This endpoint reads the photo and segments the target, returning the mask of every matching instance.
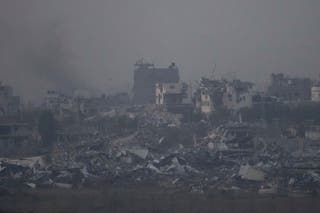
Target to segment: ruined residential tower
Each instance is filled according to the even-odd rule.
[[[176,63],[172,63],[168,68],[156,68],[153,64],[145,63],[141,60],[135,64],[136,68],[134,71],[134,77],[133,96],[133,100],[135,104],[144,104],[155,103],[155,91],[157,83],[178,83],[180,78],[179,75],[179,70],[175,64]]]

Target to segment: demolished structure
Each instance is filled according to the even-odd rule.
[[[242,108],[250,108],[252,105],[253,88],[253,84],[249,82],[245,82],[238,80],[233,80],[232,82],[228,82],[226,86],[226,90],[223,97],[223,103],[224,105],[227,109],[238,110]]]
[[[315,195],[320,191],[320,165],[319,120],[307,122],[303,113],[289,122],[280,120],[287,108],[282,111],[276,111],[280,108],[279,98],[255,92],[253,83],[237,80],[230,81],[202,78],[193,98],[189,86],[180,82],[178,69],[173,63],[169,68],[159,69],[150,64],[141,62],[136,64],[134,92],[134,103],[139,105],[131,105],[127,94],[93,97],[70,97],[54,91],[48,92],[44,109],[51,111],[56,117],[57,126],[49,125],[47,131],[54,134],[54,140],[49,142],[42,137],[34,153],[24,157],[19,154],[0,158],[0,187],[9,191],[15,189],[60,188],[67,190],[86,187],[117,186],[126,187],[150,185],[172,190],[200,194],[225,196],[242,193],[249,194],[289,196],[299,194],[306,196]],[[31,130],[36,130],[40,119],[36,115],[27,124],[14,122],[0,125],[0,139],[6,141],[4,146],[15,146],[18,140],[31,141],[35,140]],[[275,106],[274,116],[269,123],[259,117],[260,111],[249,111],[255,119],[251,122],[235,118],[234,114],[243,109],[250,109],[255,106],[261,107],[263,113],[268,104]],[[220,119],[213,116],[194,115],[192,111],[192,99],[196,111],[208,115],[214,112],[218,114],[220,109],[231,112],[218,122],[213,119]],[[181,115],[185,109],[194,119],[184,119]],[[294,117],[297,111],[304,111],[299,109],[288,116]],[[311,107],[318,109],[316,102]],[[271,114],[266,113],[265,118]]]
[[[274,141],[268,137],[263,136],[264,127],[254,124],[230,122],[217,126],[212,126],[204,121],[197,123],[184,123],[179,121],[179,117],[164,111],[158,111],[152,108],[128,108],[121,111],[117,110],[87,118],[84,122],[85,132],[79,128],[72,132],[65,127],[64,139],[60,137],[49,154],[39,157],[18,159],[8,158],[0,158],[0,177],[1,187],[30,188],[60,188],[67,189],[97,186],[107,182],[116,186],[157,185],[166,189],[173,188],[194,193],[231,193],[235,192],[252,193],[258,193],[264,196],[268,194],[290,194],[299,192],[311,195],[313,190],[318,190],[320,186],[318,166],[320,157],[318,152],[308,150],[308,145],[304,144],[303,155],[300,148],[293,151],[282,141]],[[121,127],[125,131],[107,131],[96,127],[95,124],[104,125],[120,121],[125,117],[137,119],[138,124],[135,128],[131,128],[129,123],[123,123]],[[204,131],[203,135],[199,130]]]
[[[134,72],[133,100],[134,104],[146,104],[155,103],[155,92],[157,83],[178,83],[180,79],[178,67],[173,63],[167,68],[156,68],[154,64],[145,63],[141,60],[135,64],[136,68]]]
[[[177,113],[188,113],[192,112],[193,107],[192,106],[191,93],[190,89],[188,85],[184,83],[157,83],[156,86],[156,102],[155,100],[156,105],[170,112]]]
[[[218,81],[220,80],[213,80],[205,78],[201,78],[200,82],[200,86],[198,90],[196,91],[195,96],[195,106],[196,110],[200,112],[205,114],[209,114],[213,111],[217,110],[223,106],[223,95],[225,90],[225,86],[226,82],[224,80]]]
[[[209,114],[219,109],[238,110],[242,108],[250,108],[252,105],[252,98],[254,94],[253,84],[249,82],[245,82],[238,80],[229,81],[225,80],[214,80],[205,78],[201,78],[200,82],[200,86],[195,95],[195,106],[196,110],[200,112],[205,114]]]

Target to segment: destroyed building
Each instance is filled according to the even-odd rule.
[[[108,107],[107,99],[104,97],[97,97],[85,98],[77,97],[79,98],[75,98],[74,102],[79,108],[79,113],[85,117],[95,115],[101,112],[108,111],[109,108]]]
[[[192,105],[190,89],[188,85],[184,83],[157,83],[156,86],[156,99],[155,101],[157,106],[161,107],[165,109],[170,112],[176,113],[180,113],[190,111],[192,111]]]
[[[315,189],[320,191],[320,155],[318,143],[320,136],[319,122],[311,122],[312,126],[305,131],[301,122],[317,116],[319,107],[319,103],[310,103],[286,104],[280,103],[279,98],[262,93],[255,93],[253,83],[237,80],[230,81],[202,78],[193,98],[191,88],[187,84],[179,82],[178,72],[173,74],[177,69],[174,64],[167,69],[157,69],[151,64],[139,64],[143,77],[135,82],[136,96],[146,103],[155,103],[151,105],[131,105],[128,94],[123,93],[107,96],[86,97],[82,96],[69,96],[53,91],[49,91],[45,100],[45,108],[63,117],[55,125],[48,125],[50,130],[54,129],[54,138],[51,143],[46,143],[40,127],[42,122],[31,122],[27,124],[12,123],[0,125],[0,149],[4,154],[13,153],[13,158],[0,158],[0,181],[4,187],[11,189],[42,190],[57,188],[68,190],[88,189],[109,186],[121,188],[155,186],[165,191],[169,190],[218,196],[244,196],[248,193],[252,196],[269,194],[282,196],[298,192],[307,193]],[[193,99],[197,111],[207,114],[214,113],[208,120],[189,111],[190,117],[195,115],[193,120],[180,115],[192,108]],[[260,119],[259,114],[264,118],[288,120],[296,116],[292,123],[279,121],[274,127]],[[16,151],[18,146],[22,149],[32,146],[36,148],[23,155]],[[80,120],[75,122],[64,119],[69,113],[73,118],[77,115]],[[274,129],[284,129],[291,134],[278,133]],[[5,148],[16,152],[4,152]],[[250,111],[255,119],[250,120]],[[239,122],[236,121],[235,115],[239,115]],[[19,156],[34,156],[25,159]],[[316,148],[310,149],[308,142]],[[310,112],[308,117],[302,112]],[[172,80],[170,75],[177,75]]]
[[[136,68],[134,71],[134,77],[133,96],[133,100],[135,104],[146,104],[155,103],[155,99],[154,97],[156,87],[156,83],[178,83],[180,78],[179,75],[179,70],[177,66],[173,62],[168,68],[156,68],[154,64],[146,63],[140,61],[135,64]]]
[[[242,108],[249,108],[252,106],[253,86],[255,86],[251,83],[238,80],[233,80],[235,81],[229,82],[227,83],[225,92],[223,96],[223,102],[224,106],[228,109],[234,110],[238,110]]]
[[[195,104],[196,110],[200,112],[205,114],[209,114],[219,108],[222,107],[223,103],[222,99],[225,88],[225,84],[226,82],[222,80],[221,81],[204,78],[201,78],[200,83],[200,88],[196,91],[194,99],[195,99]]]
[[[273,96],[269,96],[266,94],[262,92],[256,92],[252,97],[252,104],[254,105],[258,105],[269,104],[276,103],[280,102],[279,98]]]
[[[269,95],[277,97],[284,101],[292,102],[297,101],[309,101],[311,98],[311,93],[312,81],[308,78],[295,78],[286,76],[282,73],[276,74],[273,73],[271,76],[271,84],[268,89],[268,91]]]
[[[70,118],[74,118],[76,120],[90,116],[92,116],[102,112],[110,111],[110,106],[120,106],[129,103],[129,99],[128,94],[124,93],[108,96],[103,95],[96,97],[92,97],[81,95],[68,96],[60,92],[49,90],[45,99],[44,108],[49,111],[50,111],[54,114],[56,119],[60,121]]]
[[[223,80],[214,80],[202,78],[200,82],[200,88],[196,91],[195,96],[195,104],[196,110],[200,112],[205,114],[209,114],[214,111],[222,108],[230,110],[238,110],[242,108],[250,108],[252,105],[253,88],[253,84],[249,82],[246,82],[238,80],[229,81]]]
[[[48,90],[46,94],[45,101],[45,108],[53,112],[58,112],[60,110],[60,106],[67,102],[67,97],[61,93],[57,91],[52,90]]]
[[[3,83],[1,81],[0,83],[0,117],[9,116],[13,116],[19,113],[20,111],[20,107],[21,105],[19,96],[14,96],[13,92],[13,88],[9,86],[1,84]]]
[[[50,111],[55,115],[56,119],[61,120],[65,119],[67,117],[71,117],[74,105],[72,97],[66,95],[60,92],[52,90],[48,90],[46,96],[44,100],[44,108],[49,111]]]

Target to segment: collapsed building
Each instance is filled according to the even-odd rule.
[[[133,100],[135,104],[146,104],[155,103],[155,97],[154,99],[156,87],[156,83],[178,83],[180,79],[179,74],[179,70],[177,66],[173,63],[167,68],[156,68],[154,64],[145,63],[141,60],[135,64],[136,68],[134,71],[134,77],[133,96]]]
[[[235,80],[227,83],[226,88],[226,92],[224,93],[223,100],[224,105],[227,109],[238,110],[241,108],[250,108],[252,105],[253,88],[253,84],[249,82],[244,82],[239,80]]]
[[[249,152],[247,151],[253,152],[254,146],[255,128],[247,124],[239,123],[227,123],[217,127],[216,129],[210,131],[207,137],[204,137],[201,142],[207,144],[208,148],[212,150],[228,152],[235,152],[233,151],[242,152]]]
[[[223,192],[230,191],[269,193],[275,194],[284,191],[309,191],[315,189],[320,191],[320,153],[318,149],[308,150],[306,146],[294,152],[283,147],[291,145],[288,138],[276,138],[275,133],[268,134],[263,122],[227,122],[217,125],[209,119],[194,120],[182,119],[178,114],[192,106],[191,89],[187,84],[179,82],[179,69],[173,64],[168,68],[155,68],[153,64],[138,62],[135,72],[134,101],[141,104],[154,103],[156,106],[129,106],[127,93],[108,97],[70,97],[54,91],[48,91],[45,107],[65,119],[68,114],[82,117],[81,122],[61,122],[56,131],[56,138],[51,151],[45,152],[45,156],[26,159],[0,159],[0,186],[40,188],[55,187],[68,189],[93,185],[100,186],[105,183],[127,186],[137,184],[145,185],[150,184],[171,188],[175,187],[194,193],[212,192],[214,190]],[[195,92],[194,103],[197,111],[207,114],[223,109],[234,111],[244,108],[249,108],[253,105],[278,102],[278,98],[255,93],[253,83],[236,80],[230,81],[201,78],[199,89]],[[27,125],[7,124],[0,126],[0,140],[32,140],[31,129]],[[306,138],[313,142],[313,148],[320,137],[320,127],[315,125],[306,130]],[[44,163],[45,157],[51,160]],[[305,138],[297,138],[301,141]]]
[[[76,98],[75,99],[75,103],[79,108],[79,113],[83,116],[85,117],[95,115],[101,112],[108,111],[109,109],[107,101],[104,97],[100,97],[84,98],[78,97]]]
[[[72,97],[66,95],[60,92],[52,90],[48,90],[46,94],[46,96],[44,100],[44,108],[49,111],[50,111],[55,115],[56,119],[61,120],[65,119],[65,118],[73,116],[71,114],[71,113],[73,110],[74,106],[73,102]]]
[[[46,156],[29,159],[0,159],[0,176],[1,186],[9,187],[48,188],[54,187],[67,189],[84,187],[99,186],[108,183],[118,186],[132,186],[139,184],[146,186],[148,184],[157,185],[164,188],[179,189],[193,193],[245,192],[279,194],[286,189],[287,194],[298,190],[309,192],[314,189],[320,191],[320,181],[316,182],[320,173],[319,169],[320,161],[320,152],[310,152],[305,145],[302,153],[288,151],[280,147],[289,144],[284,142],[283,137],[276,140],[270,139],[270,135],[265,136],[261,133],[264,127],[254,123],[230,122],[216,126],[205,120],[190,122],[179,121],[179,116],[165,111],[152,110],[158,106],[132,106],[125,109],[118,108],[102,113],[92,110],[93,116],[86,117],[78,126],[64,125],[57,132],[57,141],[53,144],[52,152],[46,152]],[[187,89],[185,84],[157,84],[160,96],[156,102],[160,105],[186,103],[183,94]],[[217,88],[222,88],[219,95],[221,107],[225,107],[223,100],[229,82],[219,81]],[[93,105],[99,105],[100,101],[91,99]],[[242,88],[235,83],[235,88]],[[251,85],[243,83],[250,89]],[[44,162],[41,158],[51,160]]]
[[[103,95],[96,97],[91,97],[83,95],[76,94],[72,96],[69,96],[57,91],[48,90],[44,102],[44,109],[52,112],[57,120],[61,121],[69,119],[78,120],[109,111],[110,111],[111,107],[116,107],[125,106],[130,103],[130,99],[128,93],[121,93],[108,96]]]
[[[157,83],[156,86],[156,100],[155,102],[157,106],[161,107],[170,112],[175,113],[183,113],[192,112],[193,107],[192,104],[190,87],[185,83]]]
[[[258,126],[254,124],[231,122],[209,129],[204,137],[200,136],[193,140],[191,136],[195,128],[191,126],[166,125],[171,123],[172,116],[163,116],[153,111],[141,111],[139,117],[141,124],[137,131],[127,134],[122,133],[116,136],[92,134],[93,135],[76,138],[74,142],[67,143],[63,140],[55,146],[48,162],[44,156],[35,156],[31,158],[16,159],[0,158],[0,178],[2,185],[7,187],[48,188],[54,187],[66,189],[96,186],[100,187],[104,183],[111,183],[116,186],[157,185],[166,189],[173,189],[197,193],[214,193],[222,195],[229,193],[258,193],[262,195],[288,195],[302,193],[299,195],[308,196],[320,189],[319,166],[319,152],[304,149],[304,153],[294,152],[281,148],[286,144],[280,141],[276,142],[257,135]],[[80,134],[74,133],[74,137]]]
[[[195,106],[196,110],[200,112],[205,114],[209,114],[217,109],[222,107],[223,105],[222,97],[225,90],[225,81],[214,80],[205,78],[201,78],[200,82],[200,86],[198,90],[195,93]]]
[[[223,80],[215,80],[203,78],[200,81],[200,85],[199,89],[195,92],[195,106],[196,110],[202,113],[207,114],[222,108],[230,110],[238,110],[242,108],[250,108],[252,105],[252,98],[254,94],[253,85],[252,83],[238,80],[229,81]]]
[[[282,73],[276,74],[273,73],[271,76],[271,84],[268,89],[268,93],[269,95],[277,97],[284,101],[292,102],[293,101],[307,101],[311,100],[311,93],[312,81],[308,78],[295,78],[286,76]]]

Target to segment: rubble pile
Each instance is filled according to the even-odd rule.
[[[315,194],[320,186],[320,152],[310,150],[304,153],[287,151],[277,142],[256,135],[255,126],[243,123],[228,123],[208,130],[205,137],[199,136],[194,125],[179,124],[176,118],[159,114],[155,115],[147,111],[139,115],[139,126],[137,131],[126,135],[108,136],[97,134],[89,138],[85,138],[79,142],[65,143],[61,142],[56,144],[50,155],[21,159],[0,159],[0,187],[7,188],[20,186],[24,188],[55,187],[68,189],[94,185],[99,186],[100,183],[108,183],[117,185],[154,184],[169,188],[175,188],[195,193],[205,193],[213,190],[222,192],[231,191],[255,192],[262,194],[295,194],[299,192]]]

